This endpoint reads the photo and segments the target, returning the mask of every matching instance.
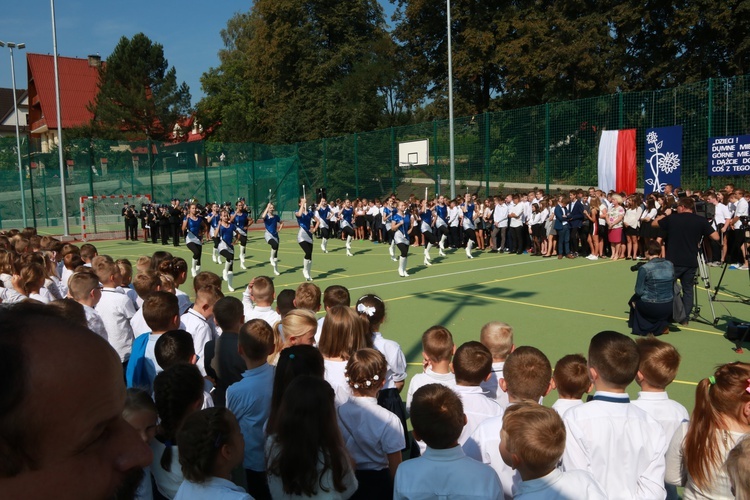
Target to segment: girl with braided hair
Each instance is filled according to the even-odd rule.
[[[685,486],[684,499],[734,499],[729,478],[723,465],[729,453],[744,434],[750,433],[750,363],[735,362],[719,366],[713,375],[700,381],[696,389],[695,404],[690,422],[684,422],[674,435],[666,453],[666,482],[678,486]]]
[[[174,499],[178,489],[184,478],[180,468],[178,451],[177,432],[187,417],[202,407],[203,401],[203,377],[196,366],[188,364],[177,364],[165,370],[157,375],[154,381],[154,397],[160,420],[155,439],[151,442],[151,447],[154,457],[151,469],[157,488],[161,494],[170,499]]]
[[[353,396],[338,408],[338,422],[345,444],[357,467],[355,474],[359,483],[359,487],[354,498],[383,499],[393,498],[393,480],[396,470],[402,459],[401,452],[405,447],[404,429],[398,417],[378,404],[376,399],[386,380],[387,362],[382,353],[376,349],[366,348],[354,353],[347,362],[346,377]]]
[[[251,496],[230,480],[233,469],[242,463],[244,450],[244,440],[237,419],[227,408],[209,408],[189,415],[177,434],[180,443],[179,458],[185,480],[179,488],[175,497],[176,500],[183,500],[214,497],[229,500],[250,500]]]

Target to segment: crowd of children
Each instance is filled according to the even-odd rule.
[[[723,365],[698,383],[692,416],[665,391],[677,374],[681,358],[675,347],[652,336],[637,339],[609,330],[592,336],[587,355],[567,354],[552,365],[543,352],[532,346],[515,344],[513,327],[498,321],[487,323],[473,340],[456,347],[452,333],[442,325],[431,326],[422,333],[422,371],[407,380],[407,362],[399,344],[383,336],[387,306],[379,296],[366,293],[353,304],[348,289],[337,284],[322,291],[309,281],[277,295],[272,278],[259,276],[252,280],[239,300],[221,293],[221,276],[196,269],[189,294],[179,288],[187,281],[188,263],[163,251],[138,259],[136,265],[99,254],[93,245],[64,244],[52,238],[29,235],[28,245],[36,251],[18,252],[22,235],[0,236],[5,273],[0,291],[0,348],[13,341],[17,324],[37,306],[66,324],[85,326],[110,345],[128,387],[122,417],[152,450],[152,462],[139,465],[144,472],[120,491],[122,497],[195,499],[202,498],[521,498],[525,499],[582,498],[677,498],[677,486],[683,486],[685,499],[749,498],[750,461],[750,364],[737,362]],[[0,463],[0,481],[25,473]],[[0,398],[0,424],[12,409],[12,399]],[[8,449],[10,427],[0,429],[0,450]],[[543,405],[543,399],[555,389],[559,398],[550,409]],[[634,381],[641,389],[633,402],[625,390]],[[14,365],[0,369],[12,385]],[[63,353],[75,362],[76,352]]]

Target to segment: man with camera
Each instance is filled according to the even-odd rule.
[[[693,286],[695,282],[695,275],[698,268],[698,257],[699,247],[704,237],[708,237],[715,241],[719,241],[719,235],[712,227],[706,218],[700,217],[694,213],[695,201],[688,197],[683,197],[678,201],[676,211],[667,210],[667,215],[657,216],[651,224],[655,227],[660,227],[666,234],[666,260],[670,261],[674,266],[675,279],[679,279],[682,290],[682,297],[685,313],[689,314],[693,307]],[[687,318],[682,324],[687,326]]]

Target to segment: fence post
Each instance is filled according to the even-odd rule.
[[[708,112],[707,135],[707,139],[712,137],[713,106],[713,94],[714,88],[713,82],[714,82],[713,78],[709,78],[708,83]],[[707,175],[707,187],[711,187],[712,176]]]
[[[549,154],[550,132],[550,104],[546,102],[545,107],[545,176],[546,192],[549,192],[550,186],[550,158]]]
[[[436,195],[439,195],[441,191],[439,171],[438,166],[438,148],[437,125],[437,120],[433,120],[433,141],[434,173],[435,171],[434,178],[436,185]]]
[[[391,162],[391,192],[394,193],[396,188],[395,185],[395,130],[393,126],[390,128]]]
[[[154,199],[154,189],[153,168],[152,149],[150,136],[147,141],[147,156],[149,165],[150,181],[150,192],[152,200]]]
[[[209,187],[208,170],[207,172],[208,164],[208,159],[206,153],[205,141],[202,141],[202,154],[204,162],[203,168],[204,174],[204,186],[205,196],[204,205],[208,207],[210,194],[209,191]]]
[[[358,159],[358,134],[354,132],[354,156],[355,178],[355,194],[358,199],[359,197],[359,182]]]
[[[490,150],[490,115],[486,110],[484,113],[485,137],[484,146],[485,156],[484,160],[485,165],[486,181],[486,192],[485,196],[487,199],[490,195],[490,157],[491,159]]]

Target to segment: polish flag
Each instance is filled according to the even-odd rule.
[[[624,192],[629,194],[635,192],[637,175],[636,166],[636,129],[623,129],[625,130],[603,131],[601,136],[598,153],[598,184],[600,189],[606,193],[610,190],[614,190],[618,192]]]

